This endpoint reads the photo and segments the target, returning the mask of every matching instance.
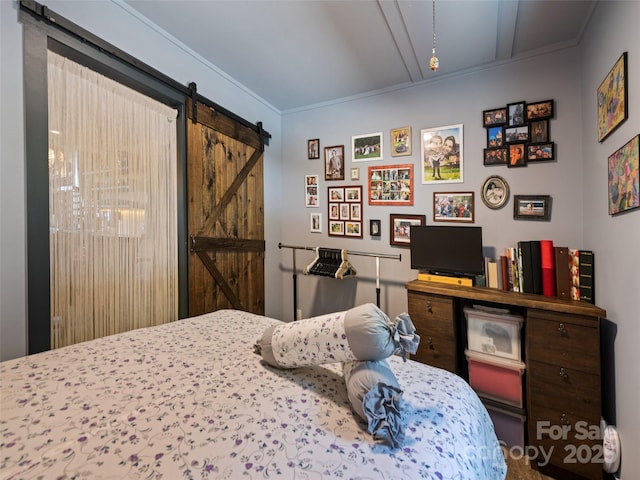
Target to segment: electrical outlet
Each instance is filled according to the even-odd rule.
[[[302,318],[302,311],[301,309],[297,309],[296,312],[296,320],[301,320]]]

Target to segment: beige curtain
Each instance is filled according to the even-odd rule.
[[[49,51],[48,68],[50,250],[52,349],[132,329],[164,323],[177,319],[178,278],[177,271],[177,149],[176,111],[62,56]]]

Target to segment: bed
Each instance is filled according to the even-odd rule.
[[[350,407],[339,363],[284,370],[267,365],[252,347],[266,328],[280,321],[236,310],[223,310],[155,327],[141,329],[0,363],[0,476],[4,479],[240,479],[452,479],[503,480],[507,471],[488,413],[465,381],[446,371],[394,356],[387,359],[404,392],[402,407],[406,422],[406,437],[402,448],[393,448],[375,441]]]

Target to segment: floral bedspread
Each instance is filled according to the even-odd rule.
[[[268,367],[252,349],[266,327],[279,321],[229,309],[156,327],[143,329],[0,363],[0,477],[4,479],[269,479],[450,479],[503,480],[507,470],[488,414],[469,386],[460,378],[442,370],[394,357],[388,360],[404,392],[403,406],[407,423],[405,445],[397,450],[375,442],[350,409],[340,364],[285,370]]]

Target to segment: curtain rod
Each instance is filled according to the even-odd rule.
[[[47,7],[33,0],[19,0],[20,10],[61,30],[113,57],[164,83],[170,87],[214,109],[229,118],[258,133],[265,145],[269,145],[270,133],[262,128],[262,121],[255,125],[203,96],[199,94],[193,95],[195,82],[186,87],[164,74],[123,51],[58,14]]]

